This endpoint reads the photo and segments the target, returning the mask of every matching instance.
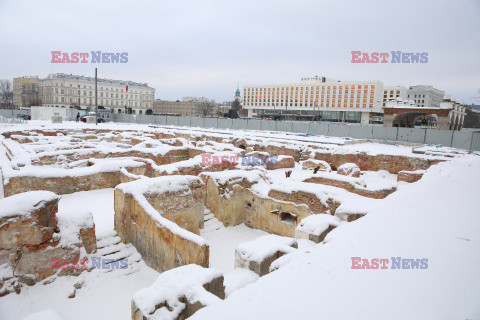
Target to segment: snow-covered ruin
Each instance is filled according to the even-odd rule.
[[[214,316],[217,309],[224,318],[239,318],[245,312],[235,313],[248,287],[257,285],[258,295],[269,295],[268,282],[277,273],[292,268],[306,257],[326,251],[330,241],[352,234],[351,241],[375,238],[375,233],[354,231],[369,224],[367,217],[394,202],[399,203],[428,177],[425,187],[426,199],[440,171],[451,172],[451,164],[478,173],[480,164],[478,159],[459,150],[430,146],[422,147],[371,141],[262,132],[201,130],[170,127],[104,125],[99,129],[70,124],[57,124],[44,127],[39,125],[26,129],[19,126],[4,127],[0,139],[0,160],[3,198],[0,202],[0,310],[7,310],[2,302],[16,303],[34,294],[46,295],[58,285],[57,297],[68,306],[78,300],[78,313],[68,316],[59,304],[44,305],[45,314],[59,313],[66,319],[77,319],[93,315],[80,306],[107,293],[114,302],[94,305],[98,312],[93,318],[152,319],[184,319],[191,316],[206,319]],[[42,311],[38,303],[29,308],[13,307],[6,311],[7,319]],[[350,262],[349,254],[339,249],[336,259]],[[375,226],[378,232],[388,222],[386,213]],[[128,284],[122,287],[114,285],[113,277]],[[319,284],[319,290],[327,290],[330,284]],[[228,314],[223,304],[230,305],[232,314]],[[377,235],[379,244],[386,239]],[[299,278],[299,290],[305,294]],[[402,254],[410,254],[402,247]]]

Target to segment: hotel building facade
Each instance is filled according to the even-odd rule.
[[[339,81],[323,77],[315,76],[301,79],[300,83],[275,85],[248,85],[244,87],[243,108],[248,111],[248,117],[283,119],[313,120],[360,123],[369,124],[371,116],[382,113],[383,98],[384,94],[383,83],[379,81]]]

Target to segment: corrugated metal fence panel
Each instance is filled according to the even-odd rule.
[[[425,143],[430,144],[448,146],[452,145],[451,144],[453,131],[447,130],[425,129],[427,130]]]
[[[292,132],[299,133],[308,133],[310,124],[309,122],[305,122],[295,121],[296,122],[292,122]]]
[[[261,130],[261,123],[262,121],[260,120],[248,119],[247,127],[245,127],[249,130]]]
[[[349,125],[349,135],[350,137],[354,137],[358,139],[371,139],[372,137],[372,127],[370,126],[351,125],[350,127]]]
[[[137,123],[146,124],[151,124],[155,123],[153,116],[149,115],[137,115],[137,120],[136,118]]]
[[[457,148],[465,149],[469,150],[471,146],[472,142],[472,133],[470,132],[454,131],[452,147]]]
[[[179,124],[179,117],[175,116],[166,116],[166,125],[178,126]]]
[[[326,135],[326,134],[328,130],[328,124],[324,123],[311,123],[309,129],[309,134],[318,135]]]
[[[279,121],[277,124],[277,131],[292,132],[292,122],[288,121]]]
[[[399,128],[390,127],[386,127],[374,126],[373,128],[372,135],[373,139],[386,140],[396,141],[397,129]]]
[[[480,131],[476,131],[478,132],[472,132],[472,137],[471,150],[476,151],[480,151]]]
[[[162,125],[166,125],[167,121],[167,117],[165,116],[156,116],[155,120],[155,124]]]
[[[232,120],[232,129],[246,129],[248,120],[240,119],[236,119]]]
[[[232,119],[218,119],[217,126],[218,128],[227,129],[232,128]]]
[[[17,113],[15,111],[17,110],[13,110],[13,116],[12,114],[12,110],[4,109],[0,109],[0,115],[3,117],[7,117],[5,118],[11,117],[15,117]]]
[[[328,134],[329,136],[338,137],[348,137],[348,133],[349,127],[348,125],[330,123],[329,126]]]
[[[262,120],[261,128],[262,130],[271,131],[276,131],[276,121],[270,120],[264,120],[263,122]]]
[[[400,141],[410,142],[415,143],[423,143],[425,136],[425,129],[408,128],[400,127],[398,132],[398,136],[397,140]]]
[[[182,126],[190,126],[190,117],[179,117],[179,124],[177,125]]]
[[[124,114],[116,114],[115,117],[115,121],[118,122],[129,123],[133,123],[135,122],[133,117],[132,115]]]
[[[206,128],[217,128],[217,118],[205,118],[204,121],[204,125],[202,125]]]
[[[192,117],[191,120],[191,126],[194,127],[204,127],[204,118],[194,117]]]

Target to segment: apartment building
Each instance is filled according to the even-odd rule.
[[[299,83],[274,85],[248,85],[244,87],[243,107],[248,111],[248,117],[296,119],[316,119],[324,121],[336,121],[353,122],[365,124],[369,124],[371,115],[382,112],[384,90],[382,81],[340,81],[316,76],[302,78]]]
[[[84,109],[91,109],[95,107],[95,79],[91,77],[59,73],[40,79],[36,83],[39,99],[44,106],[77,107]],[[148,84],[129,81],[106,79],[99,78],[97,82],[98,100],[98,105],[111,110],[115,113],[123,113],[130,112],[134,114],[145,114],[147,110],[152,109],[154,99],[155,89],[148,86]],[[25,95],[27,91],[23,90],[21,94]]]
[[[438,108],[443,100],[445,92],[437,89],[430,85],[418,85],[414,86],[410,86],[407,92],[407,100],[413,100],[415,106],[420,107],[433,108]]]
[[[38,88],[37,83],[38,85],[39,80],[38,76],[25,76],[23,77],[18,77],[13,79],[13,101],[14,107],[18,108],[23,107],[29,107],[31,102],[38,98]]]

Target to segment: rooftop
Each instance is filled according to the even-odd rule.
[[[73,80],[91,82],[95,81],[95,77],[89,77],[81,75],[77,75],[61,73],[57,73],[53,74],[49,74],[45,79],[58,79]],[[109,79],[99,78],[96,80],[100,83],[106,83],[120,85],[125,85],[142,87],[149,88],[148,83],[142,83],[131,81],[117,80]]]

